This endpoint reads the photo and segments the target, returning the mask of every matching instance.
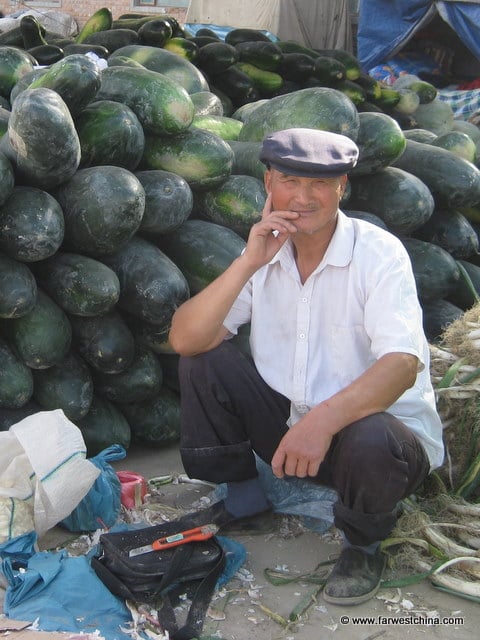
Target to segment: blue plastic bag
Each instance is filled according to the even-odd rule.
[[[98,467],[101,471],[88,493],[72,512],[69,516],[58,523],[73,532],[84,531],[93,531],[100,528],[110,528],[116,521],[120,513],[121,505],[121,485],[120,480],[110,462],[125,458],[126,454],[125,448],[118,444],[114,444],[88,460]]]
[[[272,505],[274,512],[299,516],[306,527],[319,533],[325,533],[332,526],[334,518],[333,513],[333,506],[338,497],[335,490],[315,483],[307,479],[292,477],[277,478],[273,473],[271,466],[255,455],[259,480],[267,497]],[[225,498],[227,494],[227,485],[223,483],[216,486],[211,495],[211,500],[215,502]]]
[[[43,631],[67,631],[79,633],[98,630],[106,640],[125,640],[132,636],[122,632],[122,627],[127,627],[131,620],[131,615],[124,602],[112,594],[98,579],[90,565],[89,559],[85,556],[69,557],[63,549],[60,553],[44,552],[35,553],[21,567],[14,557],[6,557],[3,562],[3,572],[9,584],[5,594],[4,611],[9,618],[24,620],[37,620],[38,628]]]

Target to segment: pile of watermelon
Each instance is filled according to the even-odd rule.
[[[36,27],[33,43],[31,19],[27,39],[0,46],[0,288],[0,429],[6,429],[30,413],[59,408],[81,429],[90,455],[115,442],[127,448],[133,440],[162,445],[179,439],[178,361],[167,340],[171,317],[177,307],[219,275],[243,249],[250,227],[259,217],[265,199],[263,169],[257,157],[263,136],[272,130],[297,126],[326,129],[352,137],[360,148],[360,161],[352,173],[342,206],[346,213],[386,228],[402,239],[411,257],[429,339],[437,340],[445,326],[477,302],[480,291],[479,229],[480,219],[480,171],[476,163],[480,132],[474,124],[454,120],[452,110],[438,100],[435,89],[414,78],[393,89],[366,78],[354,57],[344,52],[308,50],[295,43],[272,42],[260,31],[233,28],[223,42],[213,33],[187,34],[174,20],[127,16],[114,21],[106,8],[96,13],[74,41],[62,41]]]

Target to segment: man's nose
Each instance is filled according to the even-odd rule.
[[[312,201],[312,190],[309,185],[299,184],[296,190],[295,197],[298,201],[304,203]]]

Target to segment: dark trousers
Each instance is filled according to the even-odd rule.
[[[269,464],[278,445],[288,428],[286,424],[290,410],[289,400],[269,387],[258,373],[251,359],[227,341],[214,350],[192,357],[181,357],[179,366],[182,426],[181,449],[182,462],[189,476],[217,483],[246,480],[257,476],[254,452]],[[316,477],[309,480],[335,489],[340,497],[334,507],[335,524],[352,544],[366,545],[389,536],[398,516],[398,503],[413,492],[429,474],[429,462],[421,444],[413,432],[394,416],[385,412],[372,415],[346,426],[336,435]]]

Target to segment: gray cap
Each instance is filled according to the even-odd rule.
[[[292,128],[274,132],[264,138],[259,158],[266,165],[288,175],[293,175],[307,177],[335,177],[344,175],[355,166],[359,153],[357,145],[349,138],[343,135],[323,130],[304,128]]]

